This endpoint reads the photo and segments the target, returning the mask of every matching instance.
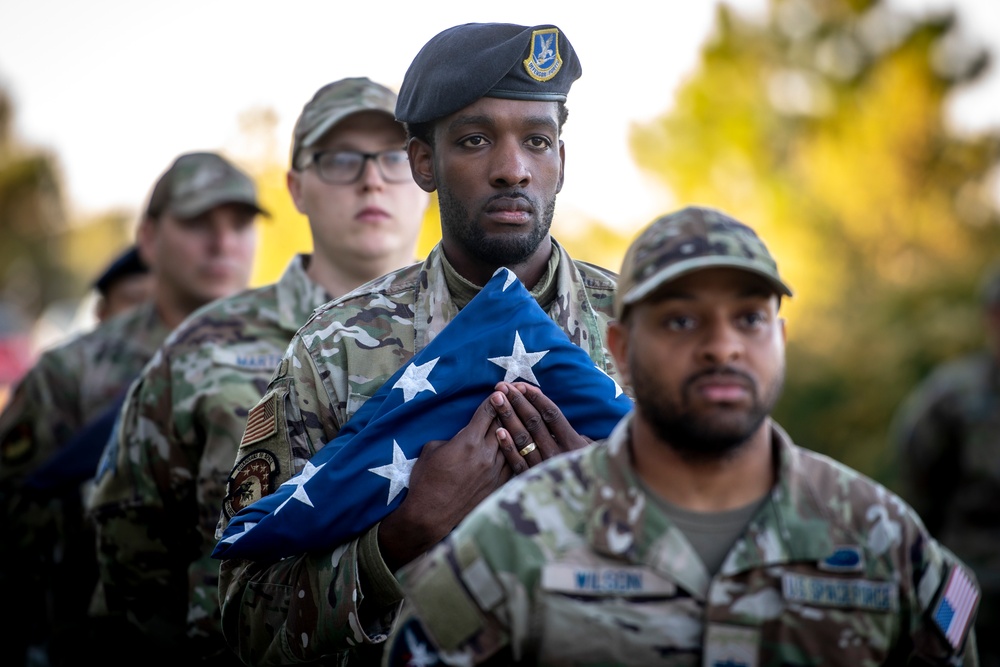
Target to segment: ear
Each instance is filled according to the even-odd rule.
[[[137,229],[136,243],[139,254],[142,259],[151,269],[155,269],[155,264],[156,254],[155,249],[158,223],[157,220],[148,215],[144,215]]]
[[[616,367],[621,376],[622,380],[619,384],[627,385],[631,384],[628,360],[629,331],[627,325],[617,321],[612,321],[608,323],[607,338],[608,347],[614,359]]]
[[[556,194],[560,193],[563,186],[565,170],[565,152],[564,143],[560,138],[559,143],[560,173],[558,183],[556,189]]]
[[[104,296],[100,296],[95,305],[94,313],[97,320],[101,322],[107,318],[109,307],[110,305]]]
[[[434,192],[437,188],[433,160],[433,148],[425,141],[415,138],[410,138],[407,143],[407,152],[411,170],[414,180],[420,188],[429,193]]]
[[[296,208],[299,212],[305,215],[302,204],[302,187],[301,180],[304,175],[291,169],[286,174],[286,185]]]

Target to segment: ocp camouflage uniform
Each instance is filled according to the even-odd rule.
[[[3,514],[0,578],[4,589],[17,600],[23,590],[28,595],[15,617],[38,630],[50,622],[60,624],[84,614],[97,576],[93,568],[93,531],[83,520],[82,498],[76,488],[56,495],[37,496],[25,492],[23,481],[53,457],[75,433],[115,404],[169,333],[150,302],[134,308],[108,320],[95,329],[43,353],[21,382],[0,418],[0,504]],[[55,620],[45,618],[44,609],[47,604],[54,605]],[[19,629],[8,627],[14,637],[22,638]],[[50,591],[55,600],[45,600]]]
[[[637,478],[630,455],[629,414],[607,440],[543,463],[508,483],[478,506],[441,544],[397,573],[406,595],[407,605],[385,652],[386,664],[474,664],[492,658],[493,664],[584,665],[785,665],[900,665],[916,654],[931,664],[961,664],[929,618],[955,560],[930,537],[913,511],[886,489],[829,458],[795,446],[779,426],[771,424],[777,471],[777,484],[729,552],[718,574],[710,576],[694,548]],[[976,664],[974,649],[964,664]]]
[[[324,307],[295,335],[264,398],[252,411],[232,476],[217,537],[238,510],[269,493],[302,469],[307,461],[338,434],[340,428],[393,373],[429,343],[479,291],[448,265],[438,245],[425,261],[386,275]],[[224,631],[229,642],[247,664],[285,664],[329,656],[334,660],[372,664],[397,613],[402,593],[378,551],[377,527],[331,552],[302,555],[271,564],[227,559],[221,564],[220,585]],[[611,310],[616,274],[573,259],[555,241],[546,274],[532,292],[542,307],[605,373],[617,377],[604,337]],[[359,652],[334,658],[332,653],[358,646]]]
[[[98,561],[109,606],[126,612],[144,625],[145,637],[162,642],[161,650],[181,650],[186,657],[218,662],[232,657],[222,638],[218,602],[218,562],[210,558],[227,479],[245,428],[247,411],[259,401],[293,334],[330,295],[306,275],[309,256],[295,256],[277,283],[212,302],[191,315],[167,340],[132,388],[122,414],[114,464],[99,472],[92,510],[98,526]]]
[[[1000,367],[992,355],[986,351],[940,366],[915,390],[902,407],[893,428],[895,443],[898,448],[902,493],[922,517],[930,532],[974,570],[982,588],[983,597],[977,622],[982,664],[1000,664],[1000,639],[995,632],[1000,626]]]

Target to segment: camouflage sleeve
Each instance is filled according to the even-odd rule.
[[[382,664],[395,667],[413,664],[414,656],[424,656],[431,665],[436,658],[445,664],[511,664],[524,657],[530,641],[533,581],[539,570],[542,556],[532,541],[516,533],[509,521],[509,516],[491,500],[486,500],[491,512],[481,506],[445,540],[425,555],[400,570],[397,575],[406,595],[403,613],[390,636]]]
[[[222,560],[219,579],[223,630],[230,647],[249,665],[282,664],[306,661],[351,650],[363,653],[369,645],[382,642],[397,612],[401,593],[377,550],[377,526],[364,535],[327,553],[308,554],[269,564],[237,560]],[[270,493],[304,466],[307,460],[338,433],[340,404],[333,396],[299,336],[294,337],[262,400],[251,409],[235,465],[230,475],[217,537],[239,509]]]
[[[0,581],[8,591],[29,590],[33,596],[43,586],[53,564],[54,550],[60,534],[59,517],[62,511],[59,499],[25,492],[24,480],[55,454],[59,446],[71,437],[80,420],[75,409],[74,372],[65,366],[61,357],[50,352],[42,355],[36,364],[20,381],[10,401],[0,416],[0,530],[4,536],[0,543]],[[58,381],[60,370],[65,371],[63,382]]]
[[[108,610],[113,613],[124,613],[143,630],[146,637],[170,646],[184,637],[187,615],[187,565],[197,557],[200,540],[196,530],[197,523],[193,492],[184,487],[192,485],[190,465],[172,440],[170,431],[172,402],[169,361],[159,352],[131,388],[97,475],[91,510],[97,530],[97,559]],[[187,472],[179,474],[174,467],[178,465]]]
[[[902,534],[900,551],[909,561],[909,579],[906,614],[912,655],[908,656],[908,664],[919,658],[918,664],[975,666],[979,665],[974,626],[976,613],[981,595],[974,573],[950,551],[930,536],[920,522],[913,517]]]
[[[19,485],[24,478],[52,457],[61,444],[69,440],[81,425],[82,418],[79,412],[77,369],[61,354],[51,351],[42,355],[36,364],[22,379],[0,417],[0,483],[5,487]]]
[[[943,521],[943,513],[948,506],[958,481],[958,451],[954,420],[949,417],[947,397],[933,387],[925,385],[916,390],[901,407],[891,427],[892,437],[897,454],[901,494],[916,511],[932,534],[937,534]]]

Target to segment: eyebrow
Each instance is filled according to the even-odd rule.
[[[487,115],[470,115],[468,116],[461,116],[448,125],[448,130],[460,130],[465,127],[470,126],[483,125],[491,127],[496,127],[496,122],[495,117]],[[520,118],[518,122],[534,127],[540,126],[554,132],[558,130],[558,124],[554,118],[549,115],[533,115]]]

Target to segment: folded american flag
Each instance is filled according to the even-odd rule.
[[[304,469],[272,493],[238,512],[229,523],[212,557],[269,560],[332,548],[367,530],[399,506],[407,490],[410,472],[425,442],[451,439],[464,426],[499,381],[525,380],[536,385],[557,404],[578,433],[596,440],[607,437],[617,423],[633,406],[616,382],[594,364],[587,352],[571,342],[565,332],[543,311],[512,272],[502,268],[434,340],[394,374],[343,427],[338,436],[307,462]]]

